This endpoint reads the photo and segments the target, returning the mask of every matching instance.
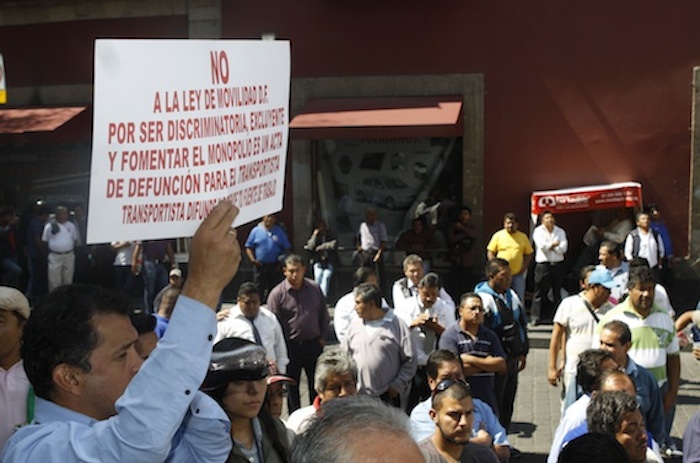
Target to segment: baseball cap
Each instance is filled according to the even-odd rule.
[[[30,305],[28,299],[17,289],[10,287],[0,286],[0,309],[10,311],[16,312],[26,320],[29,318],[31,311]]]
[[[261,346],[241,338],[225,338],[214,345],[208,372],[202,386],[203,391],[212,391],[233,381],[243,380],[252,381],[266,378],[268,374],[268,364],[265,349]]]
[[[596,284],[601,285],[609,289],[615,288],[619,286],[614,280],[608,270],[604,269],[597,269],[589,274],[588,279],[588,284]]]
[[[268,376],[267,381],[268,386],[276,383],[281,382],[289,383],[296,387],[297,381],[291,378],[280,373],[277,366],[274,362],[269,362],[269,372],[270,376]]]
[[[289,383],[296,387],[297,383],[294,379],[283,375],[273,375],[268,377],[267,382],[268,386],[279,382],[284,382]]]
[[[178,268],[174,268],[170,270],[169,275],[170,276],[176,276],[182,278],[182,270]]]

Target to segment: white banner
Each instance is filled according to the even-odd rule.
[[[127,240],[155,239],[191,236],[212,207],[225,197],[242,209],[233,226],[246,223],[282,208],[288,135],[290,72],[290,47],[287,41],[177,40],[97,40],[95,44],[94,122],[87,242],[94,243]]]

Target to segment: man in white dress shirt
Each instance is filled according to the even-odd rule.
[[[265,348],[268,360],[277,367],[278,372],[285,374],[289,360],[286,345],[281,326],[276,316],[266,308],[261,307],[261,293],[258,287],[252,282],[245,282],[240,286],[237,296],[237,304],[227,311],[221,311],[218,316],[217,333],[214,343],[226,338],[235,337],[246,339],[261,345]]]
[[[408,400],[408,411],[429,393],[426,373],[425,369],[428,357],[437,347],[438,337],[444,332],[445,328],[456,321],[455,311],[438,296],[441,286],[440,280],[437,274],[431,272],[425,275],[418,283],[418,295],[395,309],[396,316],[403,320],[411,330],[412,341],[416,349],[416,359],[418,368]]]
[[[533,231],[533,239],[535,247],[534,293],[531,307],[530,324],[537,326],[541,319],[551,319],[555,308],[559,306],[561,299],[561,290],[563,283],[563,261],[568,248],[568,242],[566,232],[555,224],[555,217],[551,211],[544,211],[541,217],[541,224]],[[548,299],[548,292],[552,290],[552,303]],[[547,307],[547,310],[542,310],[543,306]]]
[[[392,299],[395,309],[400,311],[405,305],[411,306],[418,293],[418,284],[425,275],[422,258],[415,254],[409,254],[403,261],[404,277],[394,282],[392,289]],[[456,307],[454,301],[444,288],[445,287],[439,287],[439,296],[444,303],[449,307],[456,317]]]
[[[48,288],[49,292],[53,291],[56,287],[67,284],[72,284],[75,270],[75,257],[74,250],[77,245],[81,244],[81,238],[78,230],[74,223],[68,220],[69,216],[67,208],[63,206],[57,206],[55,214],[55,220],[50,220],[45,226],[42,235],[42,241],[46,243],[49,251],[48,260]]]

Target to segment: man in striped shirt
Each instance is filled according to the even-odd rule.
[[[631,269],[628,284],[629,297],[606,314],[600,321],[597,328],[598,335],[606,323],[612,320],[620,320],[628,325],[632,333],[632,343],[628,355],[639,365],[650,371],[657,381],[663,402],[665,433],[667,441],[671,441],[669,433],[672,425],[680,377],[680,351],[672,319],[666,311],[653,304],[656,280],[651,270],[645,267]]]

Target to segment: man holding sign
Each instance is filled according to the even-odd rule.
[[[3,463],[23,462],[76,462],[80,461],[147,462],[177,461],[198,462],[224,462],[231,448],[230,422],[216,402],[198,390],[207,372],[216,328],[215,312],[222,291],[237,271],[241,258],[241,251],[232,224],[239,210],[230,203],[222,202],[214,208],[198,229],[192,241],[188,278],[176,305],[166,333],[144,364],[134,348],[138,336],[128,316],[131,304],[122,294],[94,286],[67,285],[52,292],[25,325],[21,351],[26,371],[37,397],[34,422],[19,429],[8,442],[0,458]]]

